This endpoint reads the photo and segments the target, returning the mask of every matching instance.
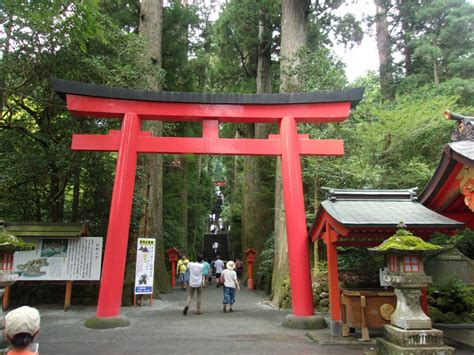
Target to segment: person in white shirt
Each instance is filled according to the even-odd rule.
[[[217,283],[216,287],[219,287],[219,279],[224,268],[224,262],[221,260],[219,255],[217,255],[216,260],[214,263],[214,265],[216,272],[216,279]]]
[[[229,309],[228,312],[233,312],[233,305],[235,302],[235,289],[240,290],[239,282],[238,281],[236,272],[234,271],[235,267],[235,263],[232,261],[228,261],[226,265],[227,269],[222,272],[222,276],[224,279],[224,291],[223,308],[223,312],[227,312],[227,305],[229,305]]]
[[[196,314],[202,314],[201,309],[202,284],[202,273],[203,265],[202,263],[203,257],[198,255],[197,262],[191,262],[188,264],[189,276],[189,283],[187,299],[186,304],[183,311],[183,315],[186,315],[191,304],[195,291],[197,292],[197,303]]]

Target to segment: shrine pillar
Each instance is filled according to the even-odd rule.
[[[309,255],[307,236],[302,180],[300,157],[296,122],[293,117],[284,117],[280,122],[280,136],[282,144],[282,154],[281,159],[282,177],[288,249],[290,280],[292,303],[292,314],[299,317],[314,316],[314,311],[310,270]]]
[[[131,212],[137,164],[137,142],[140,129],[140,117],[134,113],[126,113],[122,121],[121,136],[117,160],[107,235],[101,281],[96,318],[105,318],[118,317],[120,313],[124,273],[125,269]]]
[[[331,228],[328,222],[326,222],[326,231],[323,237],[323,239],[326,245],[327,255],[329,302],[330,308],[330,322],[329,327],[331,335],[337,336],[341,335],[341,331],[342,327],[341,322],[340,289],[339,286],[338,263],[337,247],[336,247],[335,243],[337,239],[337,233],[333,230]]]

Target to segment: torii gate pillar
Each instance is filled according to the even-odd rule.
[[[94,328],[109,328],[129,325],[128,320],[120,315],[120,309],[137,160],[138,153],[260,155],[282,156],[282,175],[286,221],[293,314],[286,318],[283,325],[294,328],[315,329],[327,326],[321,316],[314,316],[304,201],[301,173],[300,155],[343,155],[343,141],[309,139],[308,135],[298,135],[296,122],[337,122],[347,119],[350,107],[362,99],[363,89],[354,89],[330,92],[299,94],[241,95],[218,95],[162,92],[158,93],[110,88],[61,80],[53,80],[53,88],[61,95],[66,95],[69,111],[78,115],[123,119],[121,131],[112,131],[107,135],[73,135],[72,150],[117,151],[118,155],[97,311],[96,317],[86,322],[86,326]],[[201,121],[203,130],[201,138],[179,137],[154,137],[148,132],[140,131],[141,120]],[[219,137],[219,122],[270,123],[279,123],[279,135],[270,135],[268,139],[228,139]]]

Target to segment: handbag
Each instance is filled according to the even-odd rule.
[[[224,285],[225,281],[224,275],[222,273],[221,276],[220,275],[218,282],[220,283],[218,284]]]

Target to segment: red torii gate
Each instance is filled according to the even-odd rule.
[[[69,111],[74,115],[123,119],[121,131],[110,131],[108,135],[91,135],[73,134],[72,150],[118,152],[101,282],[96,316],[101,319],[120,316],[120,309],[137,160],[137,153],[186,154],[270,155],[281,156],[282,176],[286,219],[293,316],[306,317],[314,315],[300,159],[300,155],[329,155],[340,156],[344,154],[343,140],[316,140],[297,133],[297,122],[339,122],[347,119],[351,107],[357,104],[362,97],[364,89],[355,89],[298,94],[268,94],[252,95],[155,92],[107,87],[57,79],[52,79],[53,91],[66,98]],[[142,120],[202,121],[202,138],[175,137],[156,137],[140,129]],[[269,139],[233,139],[219,138],[219,122],[274,123],[279,124],[279,135],[269,135]]]

